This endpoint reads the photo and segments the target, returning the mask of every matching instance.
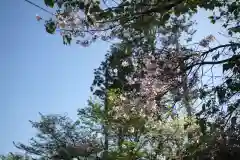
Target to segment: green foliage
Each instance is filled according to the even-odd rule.
[[[19,154],[15,154],[11,153],[7,155],[2,155],[0,156],[0,160],[30,160],[31,158],[30,157],[25,155],[26,156]]]
[[[229,29],[229,30],[233,32],[238,33],[240,32],[240,27],[238,25],[237,27],[233,27]]]
[[[136,160],[142,158],[157,160],[160,156],[170,160],[183,159],[214,159],[218,160],[225,159],[240,159],[239,138],[239,103],[240,79],[239,41],[238,37],[239,29],[240,3],[235,0],[231,1],[209,0],[157,0],[143,1],[136,0],[113,2],[110,6],[106,6],[103,1],[76,1],[68,0],[62,1],[44,0],[45,4],[50,7],[57,7],[56,16],[45,23],[47,33],[54,34],[56,29],[64,20],[72,19],[64,24],[62,35],[64,44],[70,45],[75,38],[79,38],[78,43],[86,46],[100,38],[107,41],[116,38],[121,42],[112,45],[103,62],[94,72],[94,78],[91,89],[96,98],[88,100],[88,106],[78,110],[78,120],[74,123],[64,116],[50,115],[46,116],[42,115],[40,122],[30,122],[38,131],[37,137],[32,138],[29,145],[18,143],[17,147],[33,155],[42,158],[52,158],[65,159],[89,157],[96,158],[93,154],[104,151],[103,160]],[[198,12],[198,8],[209,10],[212,14],[207,18],[214,24],[220,21],[231,36],[237,36],[235,41],[228,44],[212,47],[211,43],[215,38],[211,35],[199,42],[199,47],[187,47],[195,31],[191,29],[193,22],[189,20],[194,14]],[[202,84],[201,70],[207,65],[221,65],[223,73],[222,82],[200,86],[199,80]],[[81,24],[73,24],[72,15],[76,15],[76,10],[83,12],[85,19],[79,18]],[[187,38],[187,46],[180,42],[181,38]],[[155,83],[159,81],[160,91],[157,91]],[[195,105],[194,100],[201,102],[194,111]],[[179,110],[174,113],[173,104],[178,106]],[[158,103],[153,111],[151,102]],[[148,68],[148,64],[144,61],[150,60],[149,66],[154,66]],[[188,108],[187,113],[181,110]],[[129,77],[137,80],[133,82]],[[212,73],[212,78],[217,73]],[[205,50],[196,49],[201,47]],[[70,147],[65,145],[71,143]],[[213,59],[207,62],[206,59]]]
[[[48,6],[52,8],[54,7],[54,5],[55,1],[53,0],[44,0],[44,1],[47,7]]]
[[[146,157],[146,153],[144,151],[140,151],[138,148],[138,144],[136,142],[124,141],[122,144],[122,150],[117,150],[109,153],[110,160],[124,160],[137,159],[141,158]]]
[[[106,5],[104,1],[82,1],[84,0],[76,1],[69,0],[63,1],[44,0],[46,5],[52,7],[56,3],[58,7],[56,14],[59,15],[69,14],[69,7],[72,10],[82,10],[86,18],[84,23],[79,25],[84,25],[83,30],[87,29],[90,33],[85,35],[94,35],[94,37],[99,34],[100,36],[104,31],[107,35],[97,37],[104,39],[118,38],[127,40],[130,38],[132,43],[139,46],[146,40],[149,38],[149,33],[156,29],[160,29],[168,24],[172,17],[179,17],[188,15],[192,15],[198,12],[198,8],[212,11],[217,10],[220,15],[212,14],[209,18],[212,23],[220,20],[224,21],[223,26],[227,28],[230,26],[229,30],[232,32],[238,32],[239,28],[236,22],[237,22],[239,15],[239,1],[228,1],[228,2],[217,0],[202,1],[196,0],[171,0],[167,2],[163,0],[153,1],[126,1],[109,3],[112,5]],[[83,32],[74,30],[80,26],[76,26],[65,32],[66,34],[75,35],[75,32]],[[92,34],[91,30],[94,30],[96,34]],[[90,39],[88,43],[94,42]],[[235,26],[231,26],[232,24],[236,24]]]
[[[50,34],[51,34],[55,33],[56,27],[56,25],[54,21],[50,20],[46,22],[48,23],[45,24],[46,31]]]
[[[84,156],[88,154],[85,150],[84,145],[85,146],[90,142],[97,142],[93,136],[91,136],[91,131],[89,131],[87,126],[80,125],[78,121],[76,122],[71,121],[68,117],[59,115],[44,115],[40,114],[41,120],[37,122],[30,121],[33,127],[38,131],[35,137],[31,138],[30,143],[28,144],[18,143],[16,144],[14,143],[17,148],[22,150],[31,155],[36,156],[40,158],[50,158],[56,156],[68,156],[60,149],[70,146],[79,146],[79,149],[77,153],[74,151],[68,150],[72,155],[73,157]]]
[[[223,72],[226,71],[230,70],[231,69],[235,66],[235,63],[230,61],[224,64],[223,65]]]
[[[63,38],[63,43],[66,45],[70,45],[71,44],[71,40],[72,40],[71,36],[67,35],[64,35]]]

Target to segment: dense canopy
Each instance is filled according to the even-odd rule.
[[[73,123],[66,117],[58,115],[41,115],[41,121],[30,123],[39,131],[29,144],[16,143],[16,146],[30,156],[37,159],[58,159],[69,160],[75,158],[80,159],[84,158],[110,160],[137,160],[141,159],[154,160],[166,159],[171,160],[236,160],[240,159],[240,132],[239,113],[240,101],[239,97],[240,87],[240,44],[239,39],[240,25],[240,2],[236,0],[147,0],[52,0],[44,0],[46,7],[53,8],[54,12],[48,17],[36,17],[39,21],[47,19],[44,23],[47,33],[54,34],[57,30],[61,32],[64,44],[71,44],[75,42],[85,47],[98,40],[109,41],[116,39],[117,43],[113,42],[100,66],[94,72],[94,78],[91,88],[93,95],[89,100],[88,106],[78,110],[79,120]],[[210,16],[204,17],[214,24],[219,22],[227,33],[228,43],[224,44],[220,42],[211,34],[197,43],[192,44],[192,39],[197,29],[196,25],[192,18],[200,10],[209,10]],[[20,159],[12,154],[1,159]],[[220,71],[222,75],[216,75]]]

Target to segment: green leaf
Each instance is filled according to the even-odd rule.
[[[169,20],[170,16],[170,14],[166,13],[162,18],[162,19],[164,22],[168,20]]]
[[[199,125],[202,133],[204,136],[206,132],[206,123],[205,119],[200,119],[199,121]]]
[[[58,7],[61,8],[64,2],[62,1],[58,1],[56,2]]]
[[[231,112],[235,111],[236,107],[233,106],[235,105],[229,105],[227,108],[227,112],[229,113],[233,113]]]
[[[228,86],[231,85],[233,80],[230,78],[226,80],[226,82]]]
[[[199,89],[200,97],[198,98],[203,99],[206,97],[207,93],[208,92],[204,91],[204,89]]]
[[[216,92],[220,103],[223,103],[225,99],[226,95],[226,89],[222,87],[218,86],[217,88],[216,86]]]
[[[234,52],[236,52],[239,47],[240,46],[234,45],[229,48]]]
[[[210,16],[209,19],[210,19],[212,24],[215,24],[216,20],[215,20],[214,16]]]
[[[206,105],[204,103],[202,106],[202,111],[205,112],[206,110]]]
[[[52,8],[54,7],[54,0],[44,0],[46,6],[48,6]]]
[[[236,2],[233,2],[232,4],[228,6],[228,11],[232,13],[233,12],[237,9],[238,9],[238,6]]]
[[[213,60],[217,60],[220,56],[220,53],[218,53],[212,57]]]
[[[86,7],[85,6],[84,2],[80,2],[79,5],[79,9],[82,10]]]
[[[229,85],[229,89],[233,92],[239,92],[240,90],[240,83],[234,82],[236,83],[231,83],[233,84]]]
[[[217,23],[216,22],[216,20],[212,19],[211,22],[213,24]]]
[[[230,62],[223,64],[223,72],[233,68],[235,64]]]
[[[51,34],[53,34],[55,32],[56,28],[56,24],[52,21],[48,22],[45,24],[46,31]]]
[[[65,35],[63,37],[63,43],[66,45],[70,45],[71,44],[71,40],[72,40],[71,36]]]
[[[92,18],[88,15],[87,16],[87,22],[91,25],[95,24],[94,23]]]
[[[236,125],[237,119],[237,117],[232,117],[231,120],[231,125],[234,125],[232,126]]]
[[[229,28],[229,30],[235,33],[240,33],[240,26],[236,26],[236,27]]]
[[[207,105],[205,106],[209,108],[211,104],[211,100],[208,100],[206,104]]]

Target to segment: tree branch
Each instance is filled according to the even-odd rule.
[[[229,61],[236,60],[240,59],[240,55],[235,55],[230,58],[219,61],[205,61],[193,64],[187,67],[186,70],[188,70],[195,66],[200,65],[200,66],[203,65],[213,65],[225,63]]]
[[[207,54],[221,48],[227,47],[238,46],[240,47],[240,43],[228,43],[230,44],[220,45],[218,46],[210,49],[210,50],[203,52],[203,54]]]

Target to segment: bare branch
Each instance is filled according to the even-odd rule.
[[[230,58],[219,61],[205,61],[193,64],[187,67],[186,70],[190,69],[195,66],[200,65],[200,66],[205,65],[213,65],[225,63],[229,61],[236,60],[236,59],[239,60],[240,59],[240,55],[235,55]]]

